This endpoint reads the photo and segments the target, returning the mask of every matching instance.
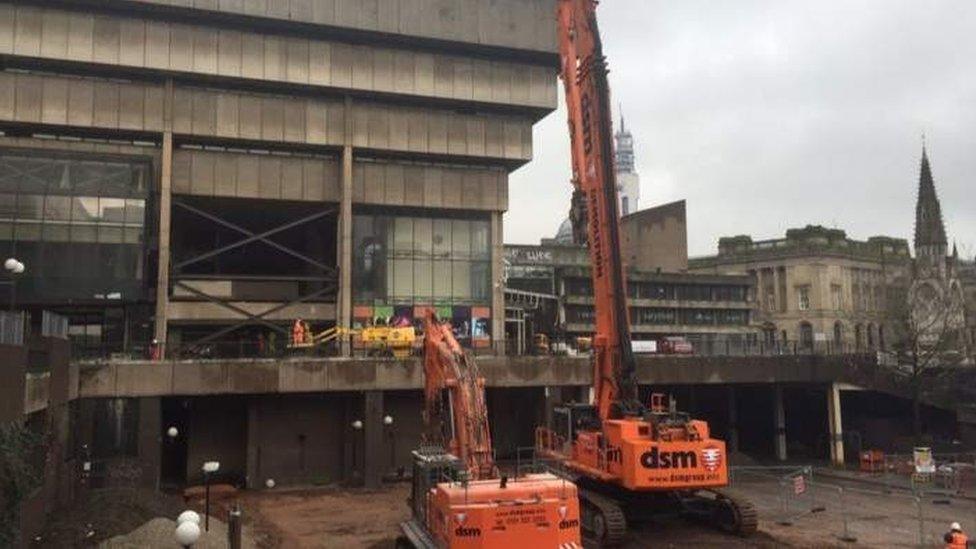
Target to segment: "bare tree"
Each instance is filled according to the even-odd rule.
[[[921,399],[926,389],[965,360],[961,337],[962,301],[955,296],[951,287],[937,288],[928,283],[909,286],[899,286],[889,290],[887,318],[889,325],[893,327],[895,339],[892,347],[900,372],[907,375],[911,391],[913,422],[913,436],[918,443],[922,435],[921,412]]]

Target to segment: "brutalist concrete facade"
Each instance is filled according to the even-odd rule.
[[[0,2],[0,184],[11,207],[0,223],[0,238],[31,264],[20,295],[24,305],[52,308],[71,317],[75,340],[87,342],[90,354],[146,354],[153,338],[169,353],[194,356],[263,354],[270,346],[284,347],[288,325],[298,316],[319,327],[393,317],[415,317],[426,306],[468,325],[472,346],[500,348],[504,335],[502,279],[502,214],[507,208],[508,173],[532,158],[532,124],[557,106],[554,0],[368,0],[256,0],[104,1]],[[93,263],[69,255],[87,249],[83,256],[106,258]]]

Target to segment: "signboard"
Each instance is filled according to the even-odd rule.
[[[528,246],[526,247],[505,247],[505,259],[512,264],[541,264],[550,265],[553,261],[552,250],[534,246]]]
[[[635,353],[657,353],[657,340],[632,340],[632,351]]]
[[[916,447],[913,451],[913,460],[916,473],[925,474],[932,474],[936,472],[936,468],[930,447]]]
[[[805,477],[801,474],[800,474],[793,477],[793,487],[794,495],[798,496],[804,494],[806,490]]]

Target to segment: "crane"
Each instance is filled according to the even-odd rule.
[[[410,501],[411,518],[400,525],[403,534],[397,541],[398,547],[431,548],[500,548],[527,547],[581,549],[578,494],[572,482],[548,472],[518,475],[511,479],[500,473],[494,459],[485,393],[485,380],[480,374],[475,361],[456,341],[450,324],[440,322],[432,311],[426,311],[424,319],[424,444],[413,453],[414,461]]]
[[[571,404],[556,408],[552,427],[537,430],[537,450],[558,459],[579,489],[583,531],[602,545],[620,544],[629,522],[643,520],[661,512],[679,512],[706,520],[729,532],[747,536],[756,530],[757,518],[752,504],[716,490],[729,484],[725,442],[711,437],[707,423],[677,412],[675,403],[656,393],[646,406],[639,397],[635,358],[632,350],[621,248],[608,73],[596,17],[597,0],[557,0],[557,19],[561,69],[560,74],[565,90],[571,147],[573,196],[570,214],[575,242],[588,245],[595,307],[595,330],[592,341],[593,357],[593,404]]]

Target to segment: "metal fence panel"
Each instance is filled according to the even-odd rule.
[[[0,311],[0,344],[11,345],[23,345],[25,338],[25,313],[19,312]]]

